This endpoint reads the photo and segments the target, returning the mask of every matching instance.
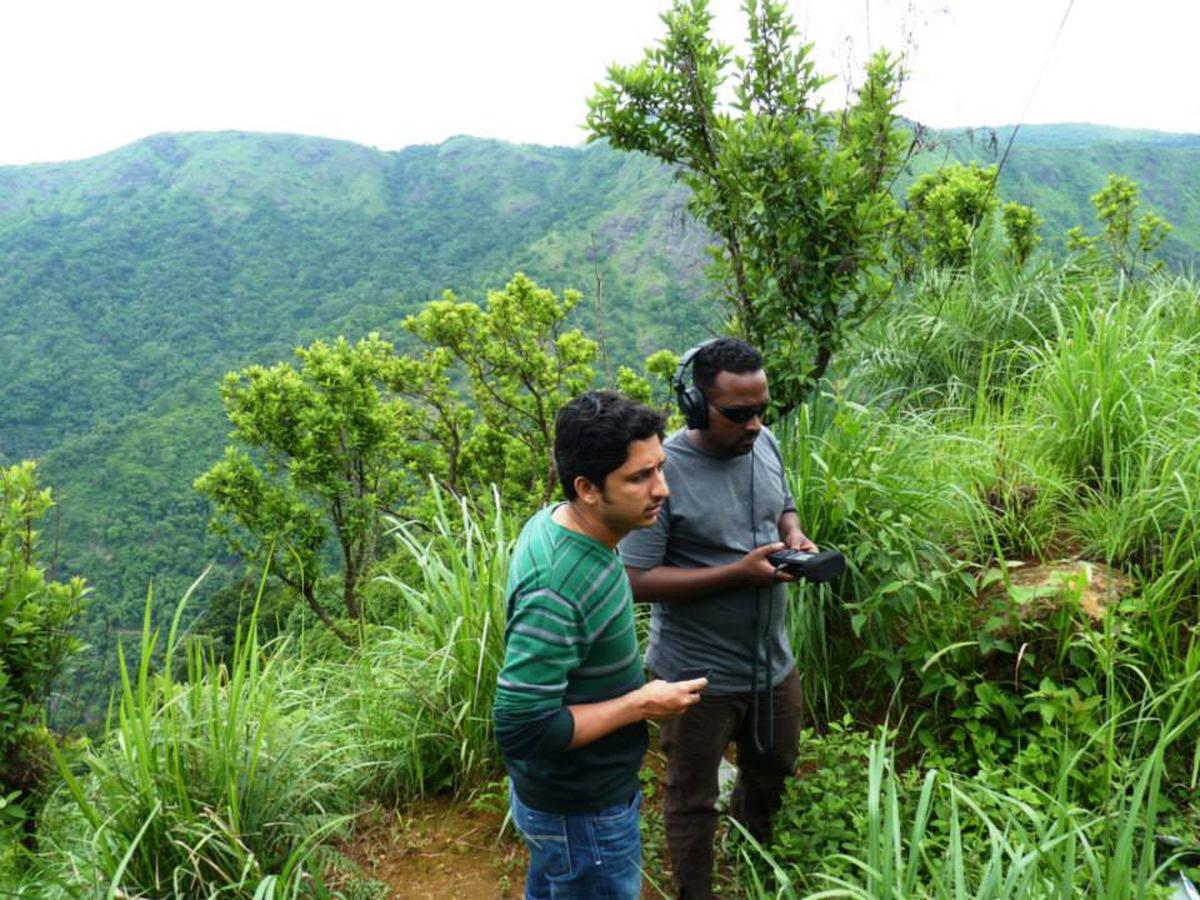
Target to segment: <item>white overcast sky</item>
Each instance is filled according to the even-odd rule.
[[[525,143],[574,145],[582,141],[586,99],[610,62],[633,62],[664,30],[659,18],[669,0],[417,0],[309,2],[305,0],[1,0],[0,16],[0,165],[89,157],[156,132],[234,129],[323,135],[390,149],[467,134]],[[1200,4],[1191,0],[799,0],[791,0],[792,13],[815,48],[823,72],[858,74],[869,50],[884,46],[907,53],[910,72],[901,113],[937,126],[1049,122],[1088,122],[1200,133],[1200,92],[1193,46],[1200,31]],[[745,30],[738,0],[711,0],[718,36],[735,43]],[[1070,12],[1057,44],[1054,37],[1069,6]]]

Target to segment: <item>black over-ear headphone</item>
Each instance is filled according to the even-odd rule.
[[[672,379],[672,387],[675,393],[678,407],[683,415],[688,428],[703,429],[707,427],[709,418],[707,397],[698,385],[685,385],[684,380],[687,367],[691,365],[696,355],[720,339],[712,338],[687,350],[681,358]]]

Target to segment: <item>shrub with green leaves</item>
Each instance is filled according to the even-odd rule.
[[[323,840],[351,817],[361,768],[347,731],[332,714],[332,700],[305,683],[285,644],[261,649],[252,617],[227,667],[199,642],[180,642],[178,629],[184,598],[167,635],[161,671],[151,671],[161,631],[151,626],[148,602],[136,668],[131,671],[122,654],[122,686],[115,721],[102,743],[84,755],[84,770],[76,773],[60,755],[57,762],[77,814],[59,817],[64,830],[47,832],[47,840],[58,849],[58,876],[79,896],[107,895],[245,898],[319,896]],[[175,674],[179,654],[185,656],[186,675],[181,681]]]
[[[997,175],[996,166],[982,167],[973,163],[945,165],[919,178],[907,191],[906,198],[908,206],[898,233],[903,256],[920,256],[935,266],[954,269],[966,266],[973,251],[977,230],[987,233],[996,204],[995,182]],[[919,267],[910,263],[911,271]]]
[[[1041,240],[1038,230],[1043,222],[1042,218],[1033,207],[1016,201],[1010,201],[1004,204],[1001,216],[1009,257],[1017,268],[1024,266]]]
[[[34,463],[28,462],[0,470],[0,835],[20,833],[21,839],[29,841],[33,816],[51,768],[50,750],[53,740],[41,724],[50,691],[66,660],[79,647],[69,628],[78,611],[85,592],[84,580],[76,577],[65,583],[49,579],[38,558],[40,532],[38,525],[52,505],[50,490],[39,488]]]
[[[797,885],[814,887],[818,884],[810,875],[816,872],[850,874],[851,866],[839,861],[839,856],[854,852],[862,846],[869,786],[866,773],[872,742],[870,733],[852,728],[852,718],[847,715],[842,720],[829,723],[828,731],[822,735],[806,728],[800,735],[795,777],[787,782],[781,806],[773,821],[773,840],[769,851],[777,863],[797,872]]]
[[[1128,177],[1110,173],[1105,185],[1090,198],[1102,228],[1101,235],[1087,236],[1079,225],[1067,231],[1067,246],[1069,250],[1081,251],[1086,262],[1094,263],[1101,259],[1122,279],[1132,281],[1138,274],[1138,266],[1150,274],[1163,271],[1162,261],[1151,262],[1151,256],[1167,238],[1173,226],[1155,213],[1148,212],[1137,218],[1139,185]]]

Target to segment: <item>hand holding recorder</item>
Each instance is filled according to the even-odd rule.
[[[816,552],[788,549],[783,549],[768,554],[767,559],[770,563],[793,578],[818,583],[829,581],[842,575],[846,568],[845,558],[839,551],[830,550]]]

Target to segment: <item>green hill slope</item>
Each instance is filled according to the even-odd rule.
[[[591,299],[600,274],[605,335],[613,357],[628,361],[664,346],[682,348],[719,322],[719,310],[702,278],[706,234],[686,216],[686,193],[655,163],[596,145],[579,149],[533,147],[469,138],[386,153],[343,142],[284,135],[220,133],[155,136],[92,160],[0,169],[0,461],[38,456],[61,501],[56,526],[60,569],[85,573],[98,589],[97,607],[123,623],[136,615],[152,576],[160,596],[173,597],[218,549],[204,537],[204,509],[189,485],[220,451],[225,431],[216,385],[223,372],[254,362],[273,362],[317,337],[378,331],[396,340],[399,319],[448,288],[475,300],[520,269],[555,291],[576,287]],[[1022,128],[1001,180],[1001,194],[1035,204],[1046,218],[1047,245],[1054,246],[1068,226],[1094,222],[1089,200],[1111,170],[1134,177],[1144,188],[1144,201],[1176,224],[1167,256],[1188,265],[1200,243],[1200,138],[1070,125]],[[937,146],[914,163],[917,172],[949,159],[993,160],[1003,148],[1007,131],[939,132]],[[577,311],[582,324],[592,327],[595,307],[588,301]]]
[[[150,576],[159,576],[159,593],[172,597],[216,550],[204,537],[204,511],[190,483],[220,452],[225,432],[216,386],[223,372],[251,363],[276,361],[316,337],[378,330],[395,339],[400,318],[449,288],[476,300],[520,269],[557,292],[570,287],[590,294],[599,268],[609,349],[622,359],[686,341],[713,318],[713,304],[701,299],[704,236],[683,215],[686,196],[655,164],[597,147],[584,150],[549,149],[470,139],[388,153],[323,139],[245,134],[158,136],[95,159],[71,164],[0,169],[0,377],[7,400],[0,411],[0,458],[43,457],[46,478],[61,498],[58,521],[62,568],[86,573],[99,590],[101,605],[125,622],[140,607]]]
[[[1089,125],[1037,125],[1020,127],[1001,175],[999,187],[1002,197],[1032,205],[1044,216],[1043,234],[1048,248],[1063,248],[1065,230],[1079,224],[1088,232],[1098,231],[1090,197],[1100,189],[1111,172],[1132,177],[1139,185],[1142,208],[1155,210],[1175,226],[1160,254],[1175,266],[1194,266],[1200,239],[1200,136]],[[933,133],[934,147],[915,162],[914,169],[925,172],[947,161],[998,163],[1012,135],[1012,127],[976,128]]]

